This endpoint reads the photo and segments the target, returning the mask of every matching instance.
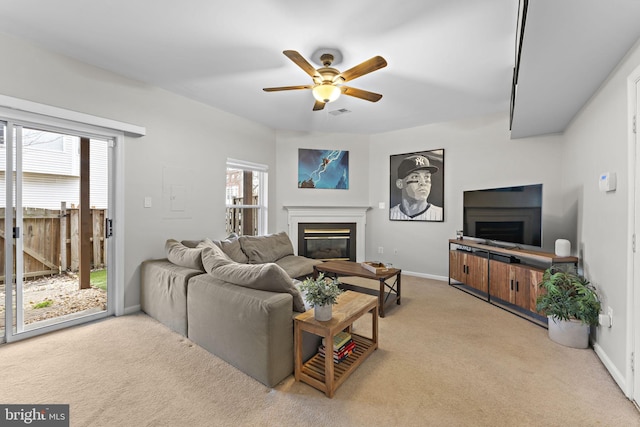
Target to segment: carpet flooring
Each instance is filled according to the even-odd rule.
[[[69,403],[71,426],[442,426],[640,426],[640,414],[633,403],[625,397],[592,350],[569,349],[549,341],[546,330],[440,282],[403,275],[402,305],[389,308],[379,323],[380,346],[337,391],[333,399],[290,376],[272,389],[263,385],[142,313],[112,318],[0,346],[0,403],[42,404]],[[370,320],[367,316],[355,324],[356,331],[370,331]]]

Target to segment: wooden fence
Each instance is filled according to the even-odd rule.
[[[36,277],[59,273],[65,271],[77,272],[79,268],[80,251],[79,208],[66,208],[63,203],[60,210],[29,208],[23,208],[23,226],[21,232],[23,244],[24,263],[23,274],[25,278]],[[104,268],[107,263],[106,256],[105,223],[106,209],[91,209],[91,239],[92,243],[91,258],[91,268]],[[0,282],[4,282],[5,237],[4,233],[5,219],[5,209],[0,207]]]

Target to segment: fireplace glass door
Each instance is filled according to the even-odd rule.
[[[325,260],[340,260],[355,261],[355,224],[350,223],[346,224],[320,223],[310,224],[299,224],[299,248],[298,253],[309,258]]]

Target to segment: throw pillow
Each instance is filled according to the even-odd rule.
[[[202,240],[183,240],[180,242],[184,245],[189,248],[196,248],[197,246],[201,241]]]
[[[282,232],[274,234],[261,236],[240,236],[239,239],[243,252],[247,255],[249,263],[254,264],[267,263],[274,262],[283,257],[294,253],[291,241],[285,232]]]
[[[241,247],[240,242],[237,237],[231,237],[231,236],[226,239],[219,242],[219,244],[223,251],[234,261],[240,263],[247,263],[248,259],[247,255],[243,252]]]
[[[202,250],[201,257],[203,266],[206,272],[211,274],[213,270],[219,267],[230,264],[236,263],[228,257],[218,246],[209,239],[206,239],[197,246]]]
[[[168,260],[172,263],[176,265],[201,271],[204,270],[201,258],[201,248],[189,248],[181,243],[174,239],[167,239],[165,246],[165,250]]]
[[[297,312],[305,312],[305,307],[301,293],[294,285],[291,279],[284,270],[274,263],[258,264],[250,264],[230,263],[225,265],[220,265],[208,272],[214,277],[221,280],[241,286],[261,290],[284,293],[285,292],[293,295],[293,310]],[[208,249],[203,249],[203,260],[205,253]]]

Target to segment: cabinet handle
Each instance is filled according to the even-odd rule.
[[[516,292],[519,292],[519,281],[516,280]]]
[[[514,287],[513,286],[513,279],[511,279],[510,282],[510,288],[513,292]]]

